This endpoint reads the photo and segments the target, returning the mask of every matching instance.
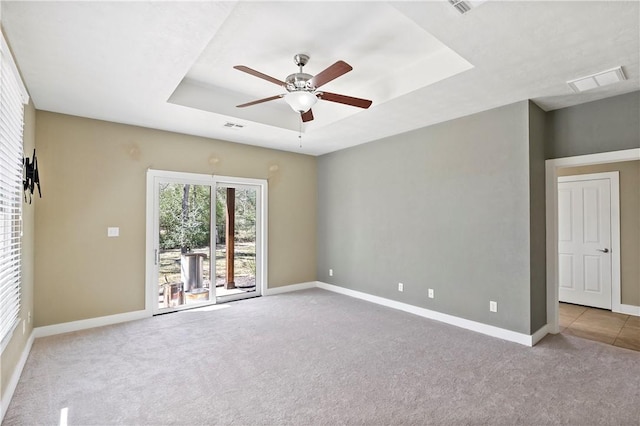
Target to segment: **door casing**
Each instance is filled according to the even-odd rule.
[[[546,160],[545,164],[546,198],[546,238],[547,292],[546,298],[547,304],[547,332],[554,333],[559,333],[558,265],[558,208],[557,189],[558,169],[568,167],[612,163],[627,161],[640,160],[640,148],[625,150]],[[612,294],[612,311],[640,316],[640,307],[622,304],[619,294]],[[617,264],[618,272],[620,268],[620,241],[618,232],[618,237],[615,241],[612,231],[612,267]],[[620,281],[619,274],[617,277],[612,276],[612,289],[616,285],[619,291]]]

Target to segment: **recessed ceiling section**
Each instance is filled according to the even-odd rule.
[[[170,103],[200,110],[237,118],[239,122],[249,121],[291,130],[298,130],[300,119],[283,100],[268,108],[251,107],[239,109],[234,106],[245,102],[246,97],[239,93],[222,87],[213,87],[199,81],[195,81],[188,78],[184,78],[169,99]]]
[[[239,104],[286,93],[284,88],[234,69],[234,65],[244,65],[282,81],[299,70],[292,59],[296,53],[307,53],[311,58],[303,71],[314,76],[340,59],[354,67],[352,71],[326,84],[322,89],[331,92],[374,101],[372,108],[472,68],[471,64],[388,3],[366,2],[326,3],[319,2],[283,3],[239,2],[225,22],[215,34],[196,62],[191,67],[169,99],[170,103],[237,118],[240,122],[249,121],[295,131],[300,130],[300,118],[281,98],[244,108],[236,108]],[[321,100],[313,107],[314,120],[304,124],[306,132],[332,124],[356,114],[366,114],[367,110]],[[336,14],[333,8],[340,8],[340,13]]]

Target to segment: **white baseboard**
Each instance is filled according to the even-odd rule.
[[[431,310],[400,302],[380,297],[334,285],[321,282],[315,284],[319,288],[350,296],[424,317],[494,337],[528,346],[532,346],[544,337],[547,333],[547,327],[546,325],[532,335],[520,333],[466,319],[461,318]]]
[[[7,411],[19,381],[21,375],[32,347],[35,337],[33,329],[29,337],[16,366],[12,374],[6,387],[5,391],[2,395],[0,414],[0,423],[2,422]]]
[[[151,317],[152,313],[146,310],[140,310],[131,312],[81,320],[45,326],[35,328],[34,333],[36,338],[76,331],[97,327],[109,325]],[[315,282],[302,283],[266,289],[265,295],[271,295],[317,287]]]
[[[494,337],[528,346],[533,346],[550,332],[547,324],[531,335],[525,334],[465,319],[400,302],[326,283],[315,281],[270,288],[265,291],[266,296],[313,288],[319,288],[357,298],[417,315]],[[144,310],[131,312],[58,324],[34,328],[31,338],[35,338],[76,331],[134,320],[152,317],[151,312]],[[621,305],[625,307],[640,309],[640,307],[628,305]]]
[[[629,305],[625,304],[620,304],[613,309],[613,312],[619,313],[636,316],[640,316],[640,306]]]
[[[542,327],[531,336],[531,345],[528,346],[534,346],[548,334],[550,333],[549,327],[548,324],[546,324]]]
[[[302,283],[283,286],[271,288],[269,288],[265,291],[265,295],[274,295],[289,292],[307,289],[318,287],[316,282],[305,282],[307,283]]]
[[[76,331],[97,327],[109,325],[151,317],[151,312],[144,310],[136,311],[100,317],[45,326],[35,328],[34,333],[36,338]]]

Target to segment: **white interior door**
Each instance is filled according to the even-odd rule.
[[[612,298],[611,220],[611,181],[607,178],[598,179],[583,175],[562,177],[558,178],[558,245],[559,301],[607,309],[611,310]]]

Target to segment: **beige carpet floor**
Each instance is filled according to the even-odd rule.
[[[160,425],[167,424],[194,425],[401,425],[416,424],[469,425],[638,425],[640,421],[640,353],[567,335],[548,336],[533,349],[319,289],[315,289],[219,305],[216,310],[183,312],[36,340],[12,401],[4,419],[3,425],[59,425],[62,413],[69,425]]]

